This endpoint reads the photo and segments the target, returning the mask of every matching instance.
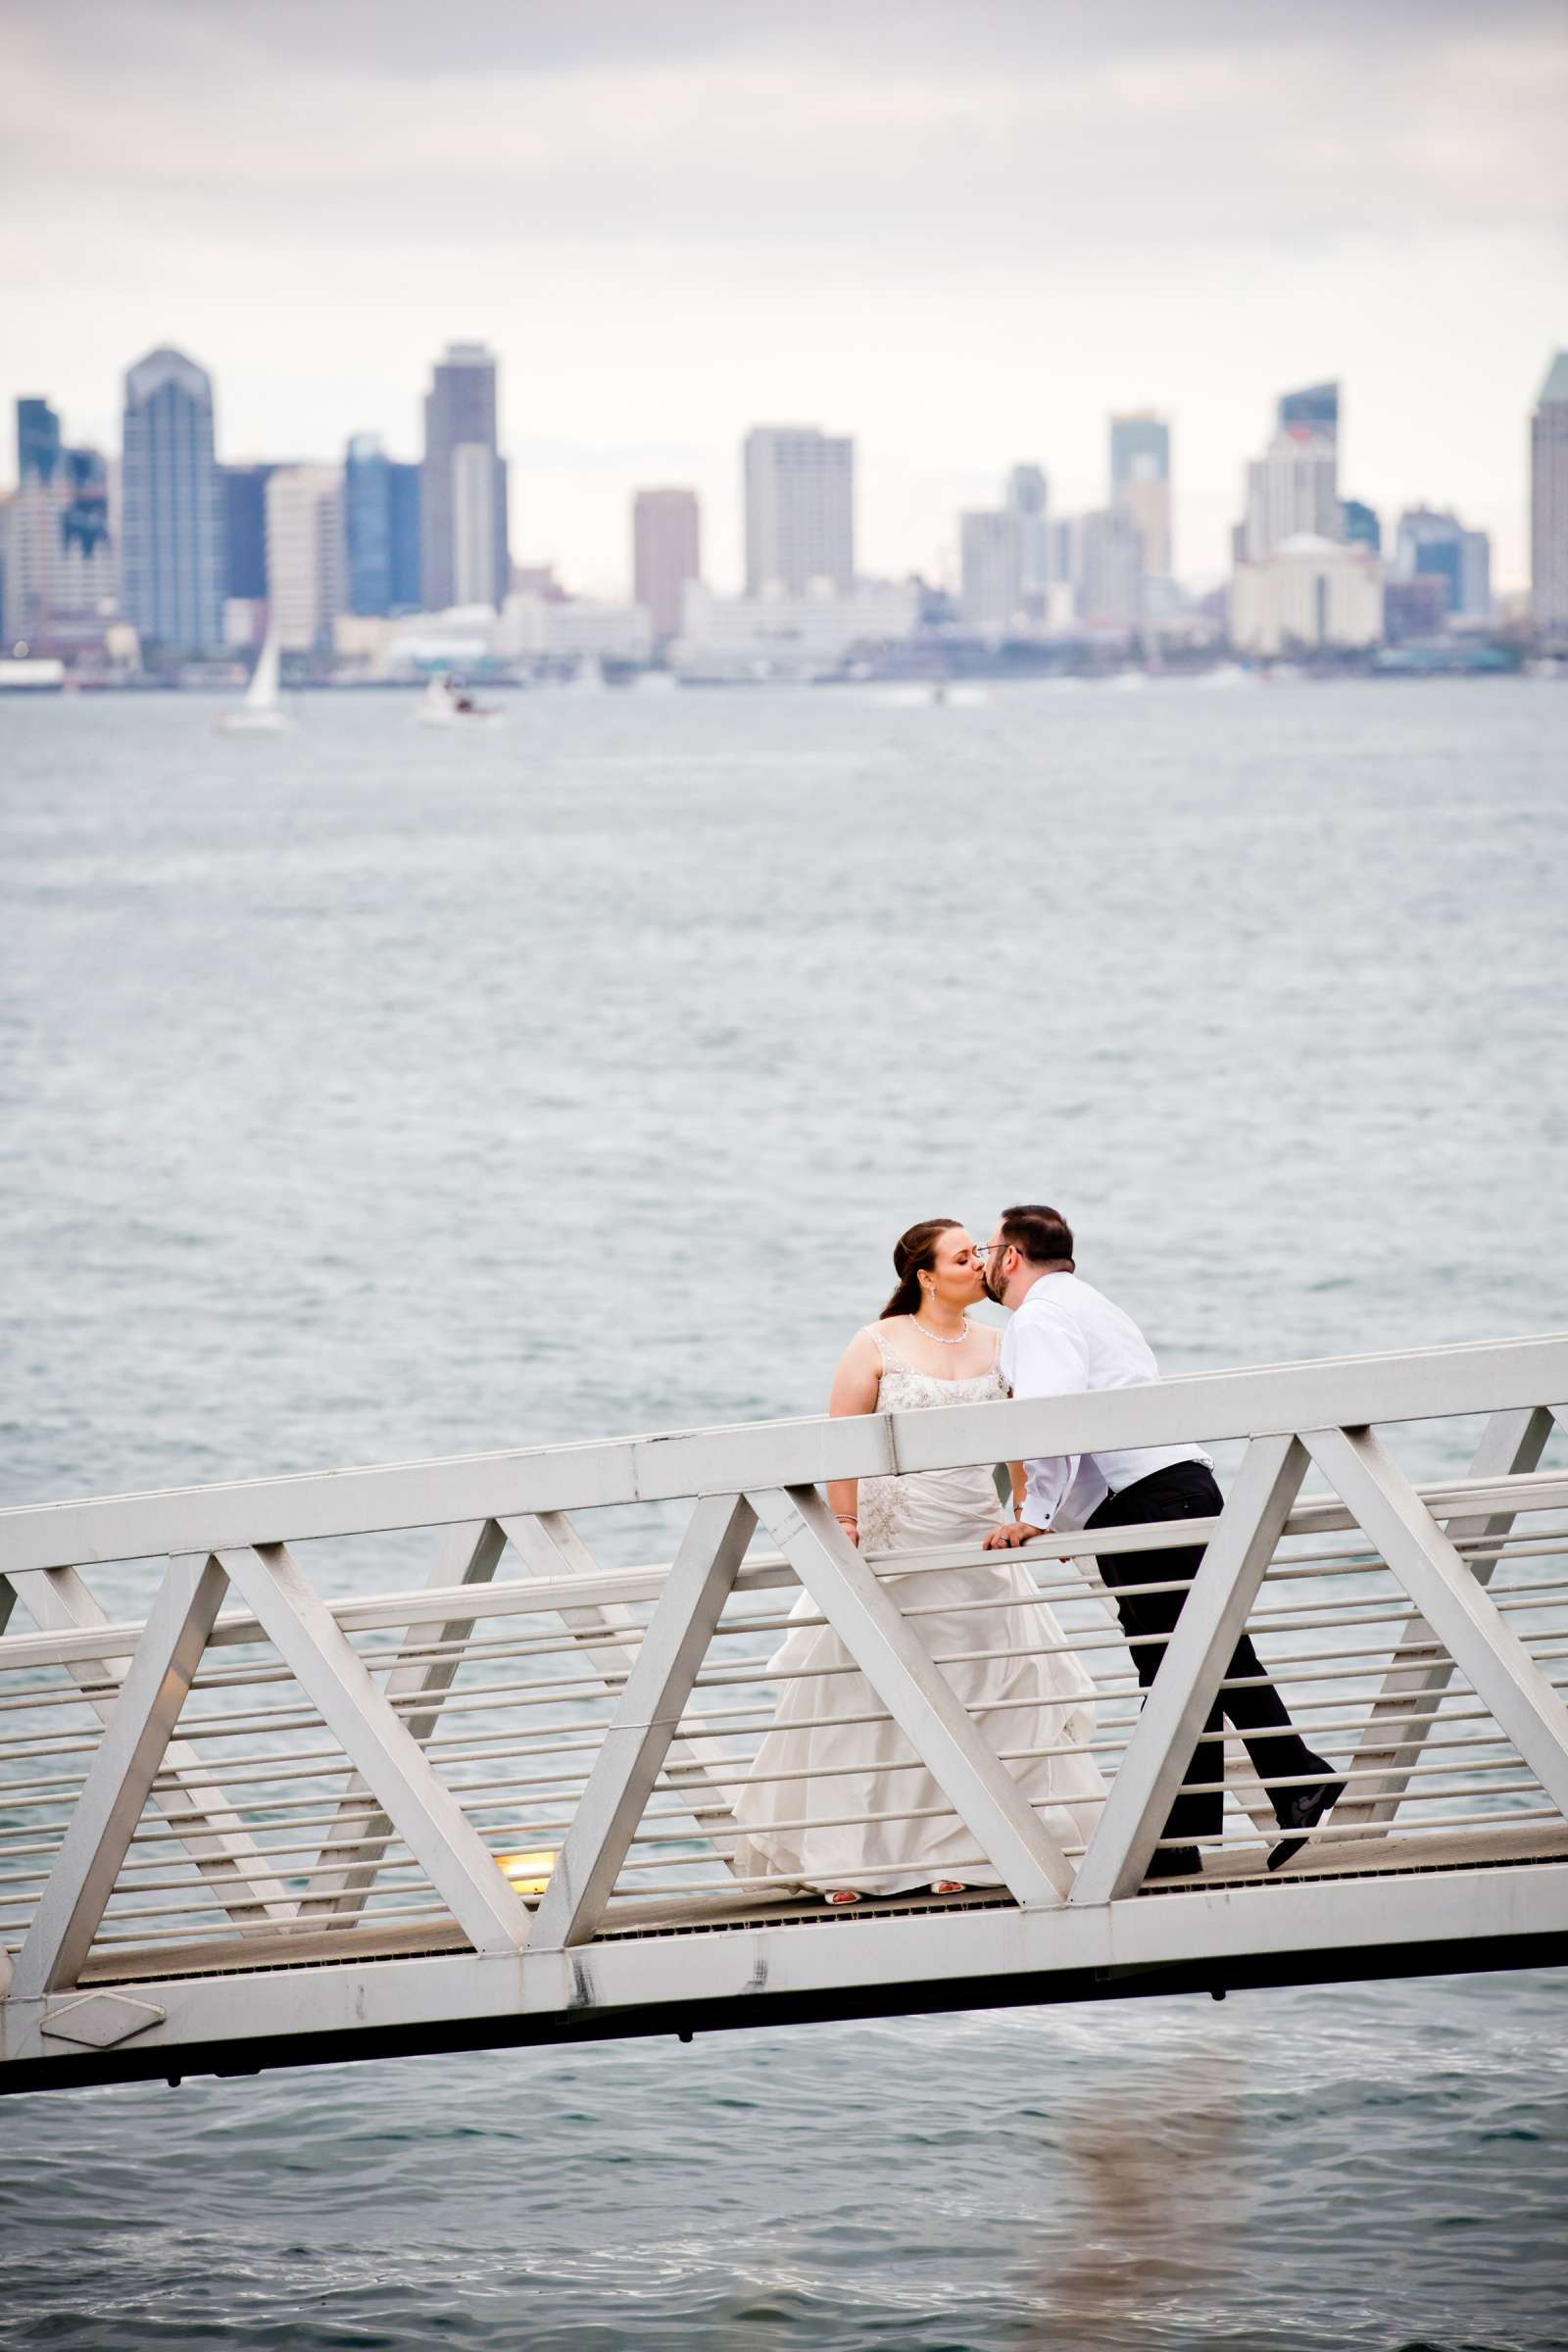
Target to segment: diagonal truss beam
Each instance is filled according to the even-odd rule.
[[[1438,1642],[1466,1678],[1551,1801],[1568,1816],[1568,1710],[1375,1434],[1367,1429],[1326,1429],[1302,1433],[1309,1452],[1377,1547]]]
[[[1394,1658],[1369,1716],[1367,1730],[1353,1757],[1349,1787],[1354,1792],[1335,1807],[1334,1829],[1393,1820],[1406,1790],[1440,1700],[1452,1679],[1452,1661],[1439,1652],[1423,1620],[1413,1615],[1402,1630]],[[1545,1407],[1494,1413],[1488,1422],[1468,1474],[1470,1480],[1494,1480],[1529,1474],[1538,1467],[1553,1418]],[[1499,1541],[1511,1533],[1516,1513],[1506,1512],[1446,1520],[1443,1529],[1450,1544]],[[1466,1565],[1480,1587],[1489,1586],[1496,1564],[1497,1552],[1470,1553]]]
[[[1190,1589],[1079,1870],[1072,1899],[1077,1907],[1105,1903],[1137,1892],[1236,1647],[1304,1476],[1307,1458],[1299,1442],[1286,1434],[1252,1439]]]
[[[209,1777],[209,1768],[190,1742],[170,1741],[151,1802],[172,1820],[180,1842],[235,1925],[245,1932],[293,1917],[294,1905],[263,1850],[251,1837],[222,1788]],[[93,1632],[111,1620],[74,1568],[56,1568],[27,1578],[24,1604],[42,1632]],[[111,1720],[128,1661],[118,1657],[71,1662],[68,1668],[83,1691],[83,1699],[106,1725]]]
[[[318,1858],[322,1862],[349,1846],[362,1858],[313,1882],[313,1891],[299,1898],[300,1917],[342,1919],[359,1915],[379,1872],[381,1844],[392,1829],[386,1813],[365,1800],[368,1790],[363,1776],[357,1774],[348,1786]],[[406,1729],[421,1747],[429,1740],[437,1724],[440,1705],[463,1661],[460,1647],[471,1639],[475,1620],[468,1617],[443,1622],[433,1634],[424,1625],[412,1630],[403,1649],[425,1649],[433,1644],[453,1646],[449,1657],[401,1660],[391,1668],[383,1688],[389,1700],[429,1696],[431,1707],[399,1709]],[[489,1584],[505,1547],[505,1537],[494,1519],[454,1525],[444,1530],[427,1586],[437,1589]]]
[[[751,1504],[740,1496],[706,1496],[698,1502],[597,1756],[539,1907],[529,1947],[533,1952],[558,1951],[592,1939],[711,1640],[757,1520]]]
[[[754,1492],[749,1498],[805,1588],[910,1743],[916,1760],[925,1766],[1019,1904],[1046,1906],[1063,1901],[1072,1885],[1072,1867],[1007,1771],[978,1733],[946,1678],[856,1547],[843,1536],[814,1487]]]
[[[718,1838],[738,1827],[723,1784],[736,1785],[736,1762],[714,1739],[671,1739],[662,1771],[663,1784],[687,1796],[690,1811],[707,1837]],[[557,1607],[556,1613],[569,1632],[582,1639],[594,1681],[602,1694],[614,1696],[635,1667],[642,1625],[624,1603],[611,1602]],[[544,1512],[523,1517],[504,1517],[500,1524],[530,1575],[558,1581],[564,1569],[585,1575],[599,1572],[599,1562],[564,1512]],[[721,1850],[713,1857],[726,1876],[735,1877],[733,1861]]]
[[[226,1578],[215,1558],[200,1553],[172,1558],[136,1651],[126,1670],[16,1965],[13,1997],[37,1998],[74,1984],[87,1955],[164,1757],[226,1589]]]
[[[220,1556],[234,1586],[272,1642],[279,1656],[365,1781],[391,1824],[479,1953],[516,1953],[526,1941],[526,1913],[452,1793],[438,1778],[423,1750],[374,1683],[363,1661],[282,1544],[221,1552]]]

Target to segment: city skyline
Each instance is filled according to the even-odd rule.
[[[629,497],[648,482],[689,482],[702,498],[711,578],[741,576],[736,442],[758,418],[808,416],[858,445],[858,561],[868,573],[956,568],[957,514],[991,504],[1011,465],[1043,464],[1059,513],[1102,505],[1105,416],[1153,408],[1173,425],[1176,568],[1199,586],[1224,575],[1245,461],[1264,445],[1279,386],[1338,377],[1348,389],[1339,486],[1381,511],[1449,505],[1494,536],[1500,589],[1528,576],[1525,414],[1545,353],[1567,341],[1551,135],[1565,70],[1558,13],[1508,0],[1481,32],[1459,7],[1324,8],[1307,27],[1273,12],[1114,5],[1097,14],[990,4],[963,15],[912,5],[892,52],[867,20],[834,18],[834,76],[810,70],[823,11],[769,29],[710,7],[589,8],[548,28],[480,7],[450,27],[403,6],[217,18],[171,0],[68,0],[65,9],[9,11],[4,107],[13,191],[0,250],[10,288],[3,398],[47,391],[77,440],[112,447],[120,367],[158,341],[189,351],[216,378],[223,458],[330,460],[361,430],[412,459],[431,356],[457,335],[484,340],[499,360],[515,559],[556,562],[586,589],[622,583]]]

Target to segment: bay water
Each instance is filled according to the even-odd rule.
[[[1009,1200],[1048,1200],[1073,1219],[1082,1270],[1139,1316],[1171,1372],[1563,1328],[1565,695],[1547,681],[997,687],[980,707],[917,708],[877,689],[511,696],[498,731],[422,730],[403,695],[312,696],[287,737],[223,737],[198,696],[0,701],[0,1205],[6,1239],[0,1499],[13,1502],[821,1410],[838,1350],[889,1290],[894,1236],[937,1212],[984,1229]],[[974,2352],[1040,2346],[1536,2352],[1568,2342],[1568,1981],[1548,1971],[939,2018],[415,2061],[11,2100],[0,2108],[0,2344],[48,2345],[683,2347]],[[1463,1466],[1458,1435],[1415,1432],[1407,1457],[1423,1473]],[[96,1588],[131,1606],[132,1573]]]

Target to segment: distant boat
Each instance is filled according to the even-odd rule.
[[[430,679],[416,713],[416,723],[446,727],[492,726],[502,723],[504,714],[498,707],[478,705],[459,680],[448,675],[434,675]]]
[[[244,698],[237,709],[224,713],[218,722],[221,730],[232,732],[279,732],[292,728],[295,720],[282,707],[279,684],[280,668],[280,646],[276,631],[269,631]]]

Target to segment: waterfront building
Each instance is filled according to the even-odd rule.
[[[1109,432],[1110,507],[1130,517],[1142,538],[1144,570],[1152,580],[1169,580],[1173,571],[1169,424],[1155,413],[1145,411],[1111,416]]]
[[[492,643],[497,656],[511,659],[647,662],[653,653],[656,631],[652,615],[646,604],[519,593],[507,598]]]
[[[1123,508],[1112,507],[1079,517],[1077,556],[1077,612],[1079,619],[1093,627],[1134,629],[1143,617],[1146,564],[1143,536],[1132,514]]]
[[[1531,421],[1531,461],[1532,616],[1538,630],[1554,636],[1568,634],[1568,349],[1555,353]]]
[[[1396,646],[1440,638],[1446,633],[1448,619],[1448,584],[1442,575],[1423,572],[1408,579],[1386,578],[1384,594],[1384,632],[1387,643]]]
[[[124,612],[143,642],[172,651],[203,653],[222,647],[223,579],[220,487],[214,449],[214,399],[210,376],[186,355],[168,347],[153,351],[128,370],[124,382],[122,501],[122,582]]]
[[[266,488],[274,466],[267,463],[219,466],[222,525],[224,599],[252,603],[264,603],[268,595]]]
[[[816,426],[761,426],[749,432],[744,447],[746,595],[755,599],[776,589],[800,599],[818,582],[827,582],[839,596],[847,596],[855,585],[854,443],[850,437],[826,435]]]
[[[1365,546],[1375,553],[1381,553],[1382,537],[1380,520],[1375,511],[1363,502],[1351,499],[1341,499],[1341,537],[1348,543]]]
[[[1005,510],[1011,521],[1015,554],[1017,596],[1026,611],[1037,612],[1042,609],[1051,578],[1048,539],[1049,521],[1049,493],[1046,475],[1037,464],[1014,465],[1007,477],[1004,498]]]
[[[324,650],[331,644],[333,620],[343,608],[345,587],[343,532],[343,478],[341,469],[323,465],[275,467],[267,484],[267,547],[272,625],[283,651],[308,652]]]
[[[1435,576],[1444,583],[1446,616],[1472,621],[1486,621],[1492,613],[1490,537],[1484,532],[1466,529],[1454,514],[1415,507],[1399,516],[1391,577],[1402,583],[1423,576]]]
[[[1366,548],[1305,532],[1285,540],[1261,559],[1240,564],[1231,585],[1230,629],[1237,650],[1269,657],[1304,651],[1367,649],[1381,641],[1384,624],[1384,589],[1381,565]]]
[[[918,626],[921,602],[919,583],[864,581],[841,596],[824,587],[799,596],[776,593],[760,597],[719,598],[695,581],[685,590],[682,634],[669,651],[672,665],[687,675],[713,678],[811,677],[836,671],[859,653],[868,656],[887,644],[907,639]]]
[[[650,614],[655,638],[662,643],[678,635],[681,626],[683,594],[687,583],[701,578],[700,513],[696,491],[681,486],[640,489],[634,496],[632,520],[634,598]]]
[[[510,584],[507,466],[497,446],[498,373],[495,356],[481,343],[454,343],[435,366],[424,403],[424,448],[420,493],[421,601],[425,611],[439,611],[457,604],[485,603],[499,610]]]
[[[1005,509],[965,512],[959,517],[960,561],[959,612],[968,627],[999,636],[1018,622],[1021,603],[1020,548],[1014,514]]]

